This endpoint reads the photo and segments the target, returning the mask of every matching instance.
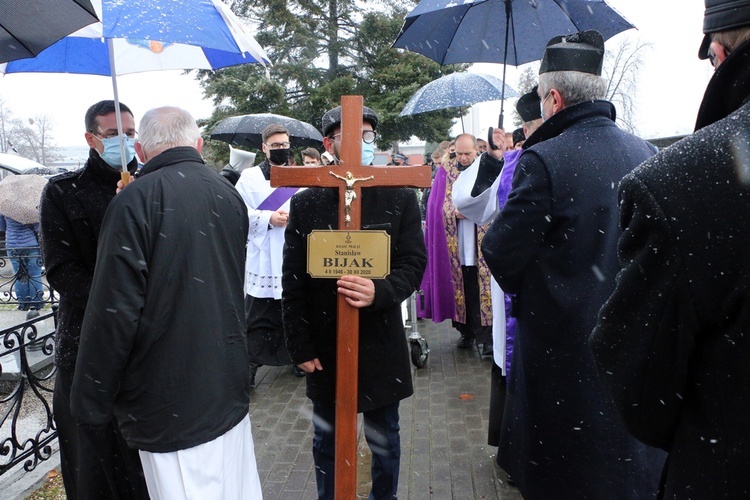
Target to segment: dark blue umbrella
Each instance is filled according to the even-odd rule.
[[[99,20],[97,13],[91,0],[0,0],[0,63],[25,58],[34,57],[51,44],[76,30]]]
[[[505,67],[508,63],[514,66],[541,59],[548,41],[553,37],[592,29],[598,31],[607,39],[621,32],[634,27],[603,0],[466,0],[459,2],[455,0],[423,0],[407,16],[394,46],[423,54],[442,65],[459,63],[490,62],[504,64],[503,79],[505,81]]]
[[[506,97],[518,97],[518,93],[498,78],[491,75],[479,73],[465,73],[457,72],[442,77],[429,83],[421,88],[414,94],[401,112],[399,116],[403,116],[417,114],[435,110],[468,106],[481,102],[496,100],[500,100]]]

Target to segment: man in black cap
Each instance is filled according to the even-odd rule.
[[[307,237],[312,230],[338,228],[339,198],[337,188],[310,188],[293,196],[286,230],[282,274],[282,315],[288,350],[294,362],[307,373],[307,395],[313,402],[313,455],[319,499],[334,499],[334,463],[337,293],[345,296],[348,303],[360,311],[358,386],[358,411],[363,413],[365,438],[372,452],[372,487],[370,499],[396,499],[400,464],[399,401],[413,394],[409,352],[403,328],[400,304],[418,288],[426,265],[426,251],[422,234],[420,213],[415,190],[404,188],[363,188],[361,197],[362,229],[383,229],[390,235],[391,269],[387,278],[372,280],[357,276],[345,276],[338,280],[311,278],[306,269]],[[323,117],[324,145],[333,158],[338,158],[341,141],[341,106],[325,113]],[[372,163],[378,117],[371,109],[363,107],[362,164]]]
[[[698,115],[695,133],[657,155],[625,178],[620,185],[622,235],[619,242],[621,267],[616,289],[600,312],[598,324],[589,341],[606,387],[631,432],[642,441],[669,451],[668,466],[662,475],[662,498],[750,498],[750,429],[746,423],[750,408],[750,337],[747,330],[750,323],[750,264],[746,256],[750,243],[750,154],[750,1],[705,0],[704,40],[698,57],[711,60],[716,70],[709,82]]]
[[[525,499],[548,498],[558,491],[571,498],[647,498],[655,494],[664,454],[637,441],[628,433],[607,396],[586,343],[605,299],[614,288],[617,269],[617,196],[614,188],[623,176],[656,152],[644,141],[616,127],[614,106],[603,99],[607,83],[600,77],[605,46],[599,32],[589,31],[552,39],[548,44],[540,67],[539,93],[545,122],[527,139],[516,168],[509,198],[481,245],[490,270],[504,291],[516,294],[513,306],[517,327],[499,450],[499,463],[514,479]]]
[[[522,134],[520,141],[523,141],[529,138],[533,132],[537,130],[543,121],[541,113],[541,103],[538,92],[538,86],[535,85],[530,91],[519,98],[516,105],[516,109],[523,122],[521,130]],[[516,130],[513,136],[514,148],[519,142],[516,137]]]
[[[524,133],[523,128],[518,128],[513,131],[513,149],[521,149],[526,138]]]

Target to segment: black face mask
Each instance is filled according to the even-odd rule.
[[[290,157],[291,151],[290,149],[275,149],[269,151],[268,159],[272,164],[277,165],[286,165]]]
[[[456,157],[456,153],[454,152],[450,152],[449,154],[449,158],[451,159],[455,159]]]

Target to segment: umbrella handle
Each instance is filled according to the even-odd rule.
[[[133,178],[129,172],[125,171],[126,172],[121,172],[121,181],[123,185],[123,188],[129,184]]]

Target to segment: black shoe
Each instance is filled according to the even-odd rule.
[[[469,337],[465,335],[461,335],[458,342],[457,343],[457,348],[461,349],[465,349],[473,347],[475,340],[473,337]]]
[[[296,365],[293,365],[293,370],[295,378],[296,377],[304,377],[306,374],[307,373]]]
[[[250,388],[254,388],[255,386],[255,379],[257,371],[259,365],[253,364],[251,362],[250,367]]]
[[[493,354],[493,343],[491,342],[485,342],[481,351],[481,355],[484,356],[488,356]]]
[[[506,483],[510,486],[515,487],[516,485],[515,481],[512,478],[510,474],[506,474]]]

